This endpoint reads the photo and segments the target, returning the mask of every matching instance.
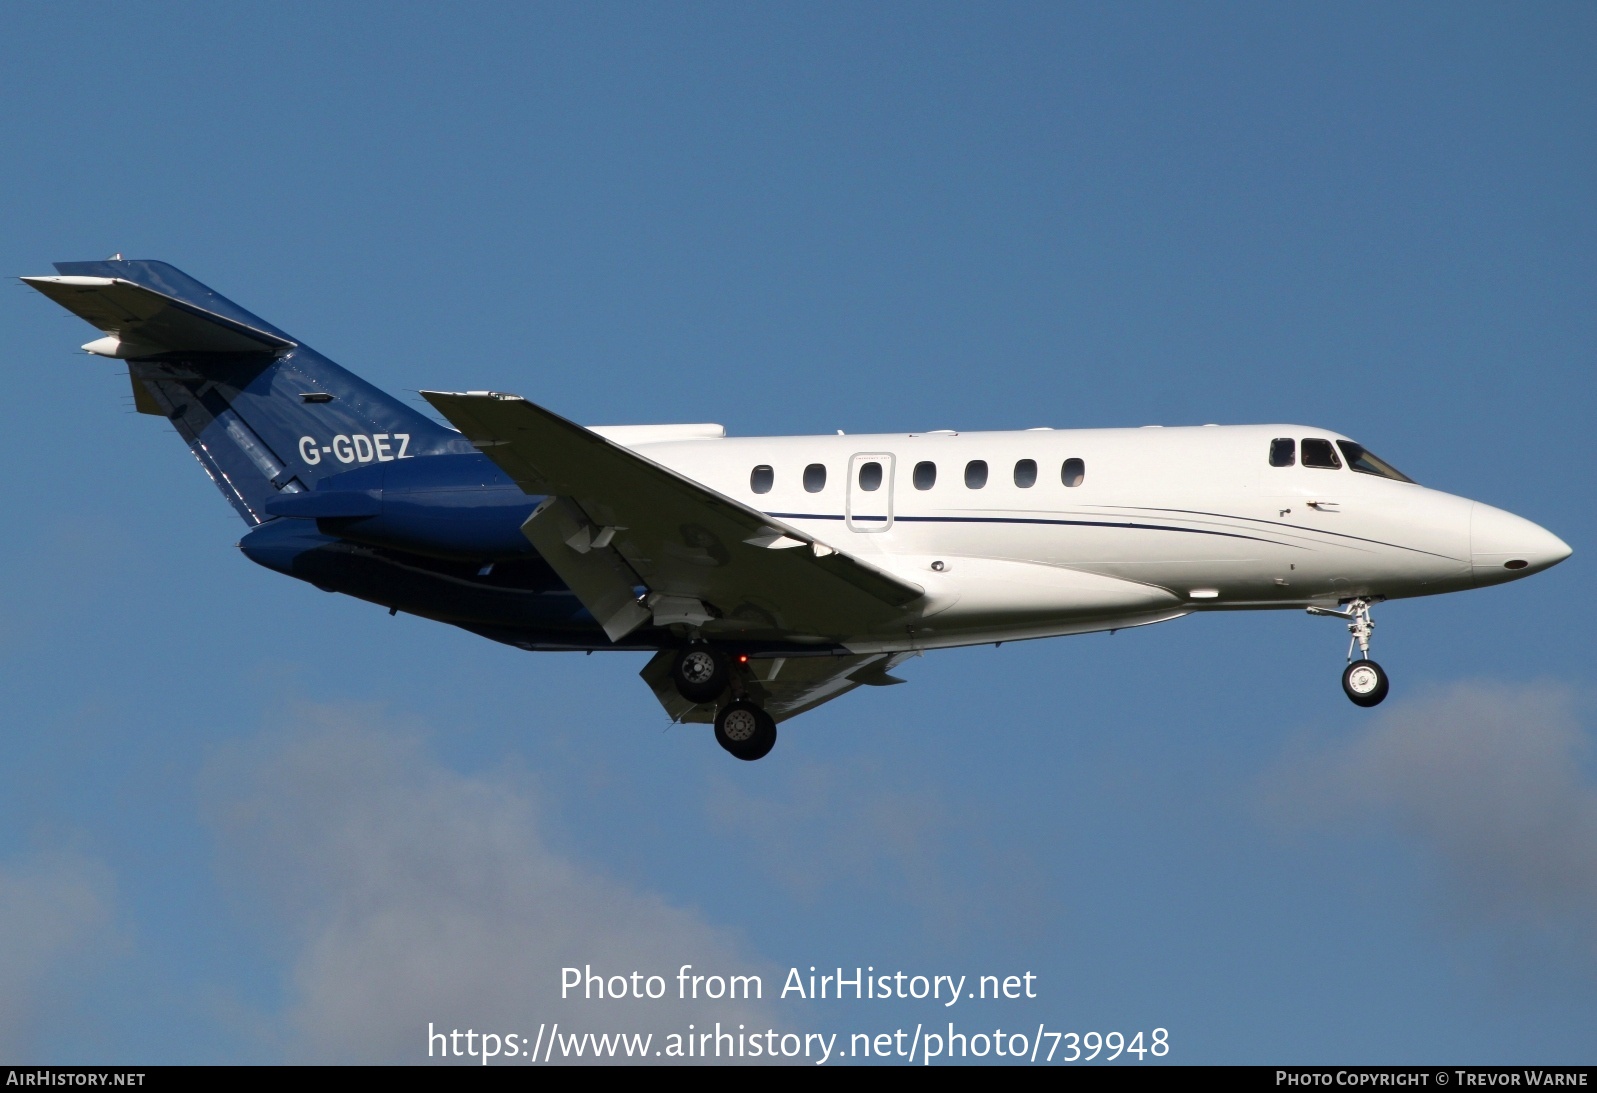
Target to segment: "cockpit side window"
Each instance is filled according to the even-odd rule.
[[[1384,461],[1376,457],[1361,446],[1350,441],[1340,440],[1336,443],[1346,458],[1349,467],[1356,472],[1374,475],[1406,483],[1414,483],[1411,479]]]
[[[1328,469],[1340,469],[1342,464],[1330,440],[1315,438],[1306,438],[1301,441],[1302,466],[1306,467]]]
[[[1273,467],[1286,467],[1293,466],[1296,462],[1296,442],[1294,438],[1277,438],[1271,441],[1269,456],[1269,464]]]

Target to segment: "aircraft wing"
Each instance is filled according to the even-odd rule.
[[[883,686],[906,682],[889,674],[889,670],[916,654],[908,652],[892,654],[836,655],[751,659],[745,685],[750,696],[780,723],[862,686]],[[671,668],[677,652],[664,649],[655,655],[640,673],[674,722],[713,723],[716,707],[714,703],[695,704],[680,696],[671,679]]]
[[[454,393],[423,391],[424,397],[531,495],[549,495],[522,530],[615,641],[651,618],[655,625],[690,624],[710,636],[829,643],[893,626],[924,590],[517,396],[486,392]]]

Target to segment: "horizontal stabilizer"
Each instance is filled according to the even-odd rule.
[[[117,358],[144,358],[170,353],[274,353],[293,346],[295,342],[122,278],[86,276],[40,276],[21,278],[25,283],[106,333],[106,337],[87,343],[83,349],[98,355]]]

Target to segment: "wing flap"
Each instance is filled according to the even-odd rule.
[[[551,497],[538,507],[522,526],[523,533],[604,629],[611,641],[618,641],[651,619],[651,611],[639,604],[635,588],[640,582],[622,557],[609,545],[594,546],[585,514],[568,498]]]

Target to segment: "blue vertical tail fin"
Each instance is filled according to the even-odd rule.
[[[474,450],[461,435],[375,387],[164,262],[116,260],[56,264],[58,276],[22,278],[25,282],[103,331],[105,336],[84,346],[91,353],[127,360],[137,409],[169,418],[228,501],[252,526],[268,519],[264,506],[273,497],[312,488],[318,480],[365,463]]]

